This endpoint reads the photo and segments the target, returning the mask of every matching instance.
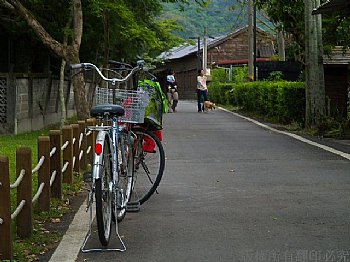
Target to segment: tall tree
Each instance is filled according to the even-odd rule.
[[[311,127],[316,127],[320,126],[325,117],[325,90],[323,64],[323,51],[322,28],[322,21],[320,15],[316,16],[312,16],[312,10],[316,8],[320,5],[320,0],[293,0],[289,1],[277,0],[257,0],[258,6],[264,9],[275,24],[279,24],[284,30],[290,34],[297,45],[300,61],[304,62],[306,77],[306,106],[305,125]]]
[[[10,10],[21,17],[35,33],[42,42],[59,57],[69,63],[80,63],[79,54],[83,29],[83,18],[81,0],[72,0],[71,2],[73,13],[73,36],[70,43],[66,45],[60,42],[51,36],[29,10],[18,0],[1,0],[2,6]],[[74,83],[73,83],[75,103],[78,119],[86,119],[89,115],[89,110],[86,98],[86,94],[82,79],[77,77],[78,78],[74,78]]]
[[[179,29],[174,21],[157,19],[163,10],[162,0],[149,0],[145,1],[133,0],[90,0],[86,2],[84,15],[88,18],[84,24],[87,29],[85,32],[83,40],[83,56],[85,56],[85,52],[89,50],[94,50],[98,53],[97,57],[102,58],[102,61],[98,61],[104,63],[110,58],[117,60],[133,61],[137,57],[155,57],[163,51],[181,43],[184,40],[175,36],[172,31]],[[96,41],[87,41],[92,38]]]
[[[306,0],[304,1],[305,7],[305,57],[306,87],[306,126],[311,127],[319,127],[324,120],[325,114],[325,85],[324,80],[323,57],[322,30],[322,26],[321,15],[312,16],[312,10],[316,8],[321,4],[319,0],[310,1]]]
[[[287,38],[289,50],[290,57],[291,59],[291,54],[295,60],[303,62],[304,60],[304,56],[305,42],[304,37],[305,33],[304,16],[304,0],[292,0],[288,1],[278,0],[256,0],[257,7],[265,11],[269,19],[273,22],[276,27],[278,31],[282,31],[287,34]]]
[[[210,0],[120,0],[87,0],[82,4],[82,0],[58,0],[54,1],[46,0],[0,0],[0,7],[9,10],[24,20],[42,42],[54,53],[69,64],[74,63],[79,63],[82,57],[88,61],[92,61],[96,63],[105,62],[110,58],[131,62],[139,56],[156,56],[160,52],[179,43],[180,39],[172,35],[171,29],[176,28],[168,21],[160,21],[155,19],[162,10],[162,2],[178,2],[183,5],[194,2],[205,6]],[[87,118],[89,113],[89,104],[87,100],[82,78],[74,77],[74,88],[75,106],[78,118],[83,119]],[[71,13],[73,17],[73,27],[65,45],[63,31]],[[60,15],[51,19],[47,10],[54,6]],[[84,24],[85,33],[83,38],[83,12],[88,18]],[[62,16],[67,21],[62,21]],[[55,23],[47,23],[51,20]],[[81,47],[84,48],[81,54]],[[53,25],[54,28],[48,27]]]

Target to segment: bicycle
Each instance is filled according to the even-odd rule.
[[[128,122],[134,123],[143,122],[144,110],[148,102],[148,96],[144,91],[121,90],[112,90],[114,94],[118,95],[120,104],[111,104],[109,90],[107,89],[107,93],[99,91],[100,99],[106,99],[103,104],[99,104],[91,108],[90,112],[91,116],[111,124],[106,126],[88,126],[86,131],[97,132],[94,157],[92,171],[85,173],[84,177],[85,181],[90,183],[87,200],[87,211],[90,210],[90,224],[89,231],[85,239],[81,248],[82,252],[97,251],[125,251],[126,247],[121,238],[118,232],[118,223],[122,221],[127,211],[139,211],[139,203],[129,202],[132,191],[134,166],[133,141],[134,136],[128,128]],[[92,206],[95,195],[96,206],[96,219],[98,235],[101,245],[105,247],[108,246],[111,233],[112,221],[115,221],[115,233],[121,244],[121,248],[98,248],[86,249],[85,246],[92,233]],[[122,78],[107,78],[102,73],[94,64],[88,63],[84,63],[71,65],[71,69],[95,70],[102,80],[113,84],[126,82],[138,71],[142,70],[143,63],[139,62],[137,66],[130,71],[126,77]]]
[[[134,145],[133,150],[134,154],[134,169],[132,191],[130,201],[142,204],[146,202],[157,190],[163,175],[165,167],[165,152],[160,139],[156,136],[155,131],[161,128],[151,117],[146,117],[144,123],[131,124],[130,128],[134,135]],[[128,64],[110,60],[109,63],[117,67],[111,69],[116,71],[121,70],[133,70],[132,66]],[[149,96],[151,100],[156,98],[156,90],[152,87],[148,85],[142,86],[138,85],[138,88],[146,92]],[[153,81],[155,81],[156,77],[143,68],[143,72]],[[159,100],[158,104],[162,104]]]

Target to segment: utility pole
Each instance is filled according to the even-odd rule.
[[[205,75],[207,71],[207,53],[208,41],[207,28],[206,26],[204,31],[203,46],[203,67],[202,67],[204,71]]]
[[[257,73],[256,67],[256,63],[257,53],[256,54],[257,47],[256,49],[257,35],[256,18],[256,9],[255,0],[253,0],[253,54],[254,52],[253,59],[253,65],[254,77],[254,81],[258,80],[257,79],[257,77],[256,73]]]
[[[248,75],[249,79],[254,79],[255,72],[254,67],[254,60],[255,54],[254,45],[255,47],[254,40],[254,0],[248,0]]]
[[[279,61],[286,61],[285,50],[285,42],[284,37],[283,30],[279,30],[278,33],[278,47]]]
[[[197,45],[197,73],[201,68],[201,64],[200,49],[201,49],[200,44],[201,40],[200,42],[200,38],[198,35],[197,42],[198,42]]]

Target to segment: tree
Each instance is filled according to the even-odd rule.
[[[73,11],[73,36],[70,43],[66,45],[53,38],[44,28],[41,24],[27,8],[18,0],[1,0],[2,6],[10,10],[21,17],[35,33],[42,42],[60,58],[71,64],[80,62],[79,53],[81,43],[83,26],[83,18],[81,0],[71,0],[71,7]],[[76,77],[73,84],[75,103],[78,119],[86,119],[89,115],[89,110],[86,98],[86,94],[82,79],[77,77]]]
[[[155,19],[162,10],[162,2],[178,2],[183,5],[188,4],[193,1],[198,4],[206,5],[210,0],[133,0],[85,0],[83,5],[81,0],[58,0],[54,1],[46,0],[0,0],[0,6],[23,19],[41,41],[45,45],[59,58],[63,59],[68,64],[79,63],[81,58],[98,63],[106,63],[109,58],[130,62],[139,57],[154,56],[180,42],[180,38],[173,36],[170,30],[176,27],[167,21],[160,21]],[[82,78],[75,76],[73,83],[75,103],[78,119],[86,119],[89,115],[89,104],[87,100]],[[72,16],[73,28],[64,29],[70,16]],[[84,16],[88,17],[84,24],[84,39],[83,35],[83,9]],[[63,39],[67,36],[67,45]],[[50,13],[56,18],[48,17]],[[65,35],[70,29],[71,33]]]
[[[162,12],[163,6],[159,0],[150,0],[146,1],[130,0],[110,1],[112,0],[90,0],[85,3],[84,9],[85,21],[84,25],[86,29],[83,38],[83,44],[82,57],[91,57],[91,50],[95,51],[96,62],[104,64],[111,58],[115,60],[123,60],[128,62],[132,62],[138,57],[155,57],[164,51],[182,42],[182,39],[173,35],[172,31],[179,27],[172,21],[158,19],[159,14]]]
[[[304,60],[305,41],[304,38],[305,33],[304,16],[304,0],[292,0],[288,1],[278,0],[256,0],[256,4],[259,9],[263,9],[266,13],[268,17],[275,25],[277,30],[284,32],[287,34],[286,38],[288,42],[289,54],[293,54],[293,59],[303,62]]]
[[[313,1],[305,0],[305,54],[306,90],[306,126],[311,127],[319,127],[324,120],[325,114],[325,85],[324,80],[323,57],[322,30],[322,23],[320,15],[312,16],[312,10],[319,6],[319,0]]]
[[[266,11],[268,15],[275,24],[279,24],[283,29],[290,34],[297,45],[298,53],[300,57],[300,61],[304,62],[306,77],[306,88],[305,92],[306,98],[306,107],[305,124],[309,127],[319,127],[322,123],[325,117],[325,91],[323,65],[323,52],[322,29],[321,15],[315,16],[312,15],[312,10],[320,5],[320,0],[295,0],[291,1],[275,0],[257,0],[258,6]]]

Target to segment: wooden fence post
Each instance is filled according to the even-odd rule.
[[[0,156],[0,203],[1,201],[0,210],[0,260],[12,260],[13,246],[11,230],[11,204],[10,189],[9,166],[9,162],[8,157],[4,156]]]
[[[38,171],[38,185],[39,187],[41,183],[44,183],[44,187],[40,196],[39,197],[38,201],[39,209],[42,211],[49,211],[50,209],[50,201],[51,197],[50,180],[51,176],[50,169],[50,138],[47,136],[39,136],[38,139],[38,162],[43,155],[45,159],[41,167]]]
[[[61,134],[62,134],[61,130],[50,130],[49,134],[50,138],[50,145],[51,151],[53,148],[57,148],[54,154],[50,157],[50,173],[52,177],[54,171],[56,171],[56,175],[54,180],[51,186],[51,196],[55,198],[60,199],[62,198],[62,168],[61,147]]]
[[[82,134],[83,134],[82,142],[81,143],[79,152],[83,151],[82,158],[81,156],[80,163],[80,169],[85,170],[86,170],[87,163],[86,154],[86,147],[87,149],[86,142],[85,129],[86,125],[85,121],[78,121],[79,127],[79,133]]]
[[[21,171],[24,170],[25,173],[21,182],[17,188],[17,207],[23,199],[25,202],[23,209],[19,213],[16,220],[17,224],[17,235],[22,238],[27,238],[31,236],[33,227],[32,214],[32,155],[31,148],[27,147],[19,147],[16,151],[16,171],[17,177],[20,176]]]
[[[79,156],[80,152],[79,147],[79,140],[80,136],[79,129],[79,124],[72,124],[73,132],[73,139],[75,139],[75,141],[73,145],[73,157],[75,158],[74,162],[74,166],[73,168],[74,172],[79,173],[80,171],[80,165]]]
[[[68,184],[72,184],[73,180],[73,130],[71,124],[62,128],[62,135],[63,139],[62,143],[65,144],[68,140],[68,144],[67,146],[63,151],[63,166],[67,163],[69,164],[68,165],[63,175],[63,182]]]
[[[94,131],[90,131],[92,132],[86,137],[87,145],[87,151],[90,147],[90,151],[87,154],[87,164],[89,164],[91,165],[93,161],[94,147],[95,143],[94,142],[94,136],[95,132]],[[93,126],[94,124],[94,119],[90,119],[92,118],[86,120],[86,124],[89,126]]]

